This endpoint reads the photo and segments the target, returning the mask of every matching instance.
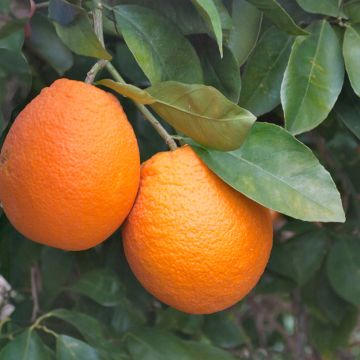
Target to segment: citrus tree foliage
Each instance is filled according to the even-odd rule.
[[[166,149],[166,145],[137,109],[134,103],[146,105],[181,143],[188,143],[214,172],[232,187],[265,206],[284,214],[275,223],[275,240],[272,255],[265,274],[252,293],[234,308],[212,315],[189,315],[164,306],[146,292],[134,278],[124,258],[119,232],[97,248],[77,253],[59,251],[30,242],[14,230],[4,215],[0,216],[0,359],[46,360],[51,359],[129,360],[194,359],[356,359],[360,351],[354,344],[359,336],[357,327],[360,292],[359,192],[360,188],[360,0],[176,0],[104,0],[101,5],[105,46],[94,31],[92,12],[99,1],[53,0],[43,3],[30,0],[2,0],[0,4],[0,120],[1,143],[19,111],[44,87],[60,76],[83,80],[97,60],[109,60],[125,80],[114,78],[105,68],[96,76],[97,84],[118,95],[137,134],[142,160]]]

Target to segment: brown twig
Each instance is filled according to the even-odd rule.
[[[38,264],[34,264],[31,268],[30,274],[31,278],[31,293],[32,297],[33,305],[31,320],[33,322],[35,321],[40,311],[39,300],[38,294],[41,289],[41,283],[40,272]]]

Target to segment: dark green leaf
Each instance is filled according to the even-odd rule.
[[[5,360],[51,360],[51,355],[35,331],[29,329],[17,336],[4,347],[0,353],[0,359]]]
[[[360,305],[360,242],[358,238],[352,237],[344,237],[338,240],[333,246],[329,255],[327,263],[327,271],[330,283],[338,295],[355,305]]]
[[[190,83],[202,83],[202,74],[200,62],[194,49],[188,40],[183,36],[175,25],[157,12],[153,10],[135,5],[123,5],[114,7],[114,12],[117,25],[120,29],[125,41],[141,68],[152,83],[168,80],[175,80]],[[174,51],[174,44],[176,44],[176,51]]]
[[[347,308],[347,312],[340,324],[337,326],[333,324],[326,322],[322,321],[315,317],[310,317],[309,322],[309,337],[310,341],[315,348],[322,354],[326,356],[329,356],[334,353],[334,351],[341,347],[345,347],[348,343],[350,335],[352,331],[356,325],[357,321],[357,312],[356,308]]]
[[[182,340],[169,333],[164,332],[154,329],[148,328],[144,328],[136,332],[127,333],[126,341],[129,352],[134,360],[197,360],[201,359],[212,360],[235,360],[232,356],[226,352],[209,345],[191,342]]]
[[[286,242],[275,245],[272,251],[268,267],[271,270],[281,275],[289,278],[295,281],[300,286],[306,284],[320,267],[322,263],[326,250],[326,238],[323,232],[308,233],[294,237]]]
[[[72,291],[79,293],[86,296],[90,298],[96,302],[104,306],[114,306],[118,304],[122,301],[123,295],[123,288],[116,275],[116,274],[109,270],[105,269],[98,269],[85,274],[71,287]]]
[[[343,6],[345,14],[349,17],[351,24],[356,24],[360,22],[360,1],[358,0],[351,0],[347,2],[346,2]]]
[[[192,341],[183,341],[184,347],[185,345],[191,357],[188,359],[199,360],[197,359],[216,360],[235,360],[235,358],[229,353],[225,351],[210,345],[203,343]]]
[[[284,110],[286,127],[291,133],[296,134],[311,130],[321,123],[327,116],[334,105],[343,85],[344,75],[344,68],[341,50],[339,41],[334,31],[328,23],[324,21],[313,23],[309,28],[311,35],[304,37],[298,37],[295,41],[285,73],[281,89],[281,100]]]
[[[20,52],[23,46],[24,42],[24,33],[23,29],[20,29],[20,30],[12,32],[12,33],[5,37],[1,37],[0,40],[0,48],[3,48],[12,50]]]
[[[230,30],[229,35],[228,45],[234,54],[237,60],[239,65],[242,65],[246,60],[254,48],[258,39],[262,21],[262,13],[254,6],[244,0],[237,0],[232,2],[232,14],[233,28]]]
[[[335,17],[344,16],[340,8],[341,1],[337,0],[315,0],[317,1],[309,0],[296,0],[299,5],[306,11],[310,13],[313,13],[326,15]]]
[[[346,28],[344,37],[343,46],[343,53],[345,64],[346,70],[352,87],[357,95],[360,96],[360,69],[358,60],[360,55],[360,23],[359,25],[349,26]]]
[[[205,85],[212,86],[214,87],[224,94],[227,98],[236,103],[238,102],[239,98],[241,85],[240,70],[237,61],[231,51],[226,47],[224,47],[224,54],[222,60],[213,42],[202,41],[200,46],[198,48],[199,57],[203,67]]]
[[[268,123],[256,123],[242,147],[235,151],[226,153],[208,150],[196,146],[195,150],[212,170],[227,183],[250,198],[265,206],[293,217],[308,221],[336,221],[343,222],[345,218],[339,194],[331,177],[308,148],[297,140],[282,128]]]
[[[189,314],[182,312],[170,307],[165,310],[160,312],[157,317],[157,322],[156,326],[160,329],[171,331],[178,331],[184,334],[191,335],[195,335],[200,334],[204,319],[204,316],[198,315]]]
[[[215,88],[202,85],[189,85],[176,82],[164,82],[153,86],[145,90],[138,89],[133,86],[119,84],[110,80],[103,80],[98,83],[109,87],[123,95],[131,97],[135,101],[150,105],[159,115],[177,130],[191,137],[199,143],[216,149],[223,150],[234,149],[240,147],[256,118],[246,110],[241,108],[226,98],[219,92]]]
[[[280,103],[280,92],[281,84],[286,66],[289,56],[293,38],[280,30],[276,28],[272,27],[264,33],[248,62],[247,62],[243,76],[243,85],[240,100],[240,105],[254,113],[257,116],[261,115],[270,111]]]
[[[58,35],[65,45],[76,54],[109,60],[111,59],[111,55],[106,51],[98,39],[94,31],[87,15],[85,11],[78,18],[70,24],[66,26],[64,26],[56,22],[54,24]]]
[[[132,359],[137,360],[191,360],[191,358],[187,348],[181,340],[170,333],[165,332],[152,328],[144,328],[138,331],[128,333],[126,337],[126,344]]]
[[[344,93],[341,95],[334,108],[334,112],[336,117],[341,120],[352,133],[360,140],[360,100],[351,90],[344,86],[345,90]]]
[[[57,337],[56,346],[56,352],[57,360],[100,360],[101,358],[97,350],[85,343],[77,339],[65,335],[61,335]],[[91,331],[91,329],[88,330]]]
[[[191,0],[192,2],[197,8],[207,24],[212,33],[214,34],[216,39],[221,57],[222,57],[223,53],[223,46],[222,48],[223,38],[221,20],[220,15],[215,4],[213,0]]]
[[[263,11],[265,16],[281,29],[291,34],[296,35],[306,35],[307,32],[296,25],[294,21],[291,17],[279,3],[277,0],[246,0],[255,6],[260,10]]]
[[[313,279],[302,289],[302,296],[305,302],[308,306],[312,314],[317,317],[320,321],[325,322],[329,321],[335,325],[339,326],[346,315],[351,305],[338,296],[332,289],[326,274],[326,266],[322,266],[321,270],[317,272]]]
[[[64,0],[50,0],[48,8],[49,18],[55,21],[63,26],[67,26],[76,20],[76,18],[84,14],[84,10],[80,7],[74,4],[70,1]]]
[[[206,315],[203,329],[206,336],[211,340],[214,345],[225,348],[233,348],[242,345],[246,340],[245,335],[242,331],[240,327],[236,318],[235,314],[228,312],[220,312],[215,314],[210,315]]]
[[[114,313],[111,322],[112,326],[118,333],[122,334],[130,330],[138,327],[144,324],[146,320],[144,313],[142,312],[129,301],[128,299],[124,298],[114,310]]]
[[[104,341],[103,330],[102,325],[94,318],[88,315],[75,311],[68,310],[64,309],[57,309],[50,312],[51,317],[55,317],[64,321],[70,324],[75,327],[84,338],[88,342],[94,346],[101,346]]]
[[[73,56],[69,49],[61,42],[56,33],[54,26],[50,23],[46,17],[40,14],[36,14],[31,20],[31,35],[27,42],[27,44],[31,49],[34,52],[42,59],[49,64],[61,75],[73,65]]]

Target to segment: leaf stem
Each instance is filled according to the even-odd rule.
[[[45,1],[45,2],[35,4],[35,8],[38,9],[45,8],[49,6],[49,1]]]
[[[177,145],[174,140],[161,124],[147,108],[144,105],[134,102],[138,109],[143,115],[150,123],[158,133],[164,140],[171,150],[177,150]],[[95,78],[97,74],[102,68],[106,67],[109,72],[115,80],[123,84],[127,84],[125,81],[115,68],[109,61],[105,60],[99,60],[89,71],[85,80],[86,83],[93,83]],[[100,1],[94,0],[95,8],[93,12],[94,20],[94,30],[101,44],[105,47],[104,42],[103,34],[102,13],[103,6]]]
[[[150,123],[162,138],[172,151],[177,149],[177,145],[172,137],[166,130],[162,125],[154,116],[144,105],[134,102],[137,108]],[[122,84],[126,84],[125,80],[122,77],[117,71],[113,65],[109,62],[107,62],[106,67],[109,72],[115,80]]]
[[[101,3],[102,2],[94,1],[95,9],[93,10],[94,30],[96,35],[103,47],[105,47],[104,42],[103,30],[102,15],[102,9],[103,7]],[[107,61],[102,59],[98,61],[97,61],[89,71],[86,76],[85,83],[87,83],[92,84],[94,81],[97,74],[100,70],[104,68],[107,62]]]

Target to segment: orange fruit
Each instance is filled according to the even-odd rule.
[[[32,100],[17,117],[5,140],[0,157],[0,198],[5,212],[10,221],[19,232],[36,242],[67,250],[83,250],[99,244],[115,231],[121,224],[129,212],[135,199],[139,183],[140,171],[139,151],[134,133],[121,106],[114,96],[91,85],[66,79],[59,79]]]
[[[165,303],[181,311],[197,314],[211,313],[225,309],[242,299],[257,283],[267,264],[272,245],[272,221],[268,210],[233,189],[212,172],[200,159],[190,147],[186,146],[175,151],[158,153],[142,165],[140,187],[136,201],[123,228],[123,238],[126,257],[135,275],[145,288],[156,297]]]

